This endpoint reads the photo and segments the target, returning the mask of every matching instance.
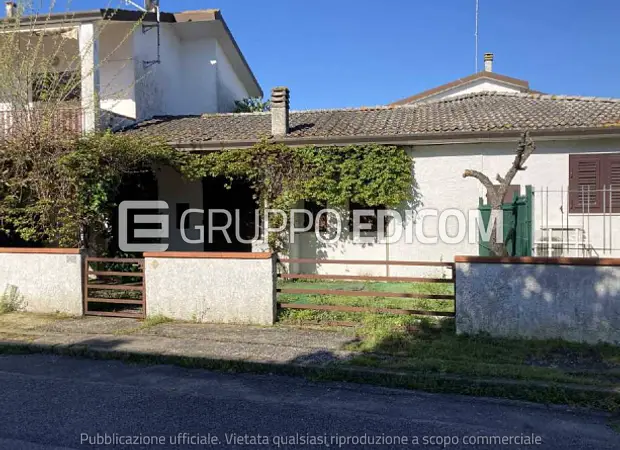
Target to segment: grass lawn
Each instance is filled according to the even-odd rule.
[[[423,319],[413,323],[399,324],[376,317],[356,329],[358,339],[348,348],[365,353],[358,358],[348,361],[352,364],[401,370],[457,374],[481,377],[506,377],[510,378],[610,386],[617,386],[620,382],[620,347],[609,345],[588,345],[555,340],[542,341],[492,338],[484,335],[472,336],[455,335],[454,320],[431,321]]]
[[[620,382],[620,346],[576,344],[558,340],[546,341],[498,339],[485,336],[458,336],[455,332],[454,320],[450,318],[431,318],[403,315],[302,310],[280,310],[280,321],[284,324],[324,323],[346,321],[356,325],[350,332],[355,334],[356,340],[348,349],[364,353],[360,357],[349,360],[348,364],[398,370],[452,374],[482,377],[503,377],[545,381],[572,382],[606,386],[617,386]],[[454,302],[450,300],[385,298],[381,297],[343,297],[335,295],[279,294],[279,301],[285,303],[362,306],[417,309],[454,312]],[[329,281],[278,281],[278,287],[283,288],[392,292],[414,292],[430,294],[453,294],[453,284],[421,283],[400,283]]]
[[[336,371],[342,368],[370,368],[380,371],[377,377],[364,380],[365,382],[433,391],[519,399],[545,403],[554,403],[592,407],[616,412],[620,412],[620,347],[605,344],[593,345],[573,343],[557,340],[540,341],[492,338],[484,335],[472,336],[455,335],[454,319],[429,319],[406,316],[392,317],[375,314],[368,315],[351,331],[356,336],[346,348],[360,353],[329,365]],[[397,375],[396,382],[393,374],[380,375],[386,371]]]
[[[441,378],[449,377],[485,380],[510,380],[532,384],[484,388],[469,381],[450,391],[526,399],[543,402],[587,405],[610,410],[620,410],[620,347],[609,345],[587,345],[556,340],[542,341],[492,338],[488,336],[456,336],[454,319],[401,315],[301,310],[280,310],[280,323],[285,325],[336,324],[341,321],[352,322],[355,326],[347,329],[354,337],[347,349],[359,352],[358,356],[334,363],[334,367],[364,367],[398,372],[422,381],[413,387],[444,390],[433,385],[433,379],[442,384]],[[454,312],[454,302],[450,300],[385,298],[381,297],[343,297],[335,295],[279,294],[279,302],[288,303],[365,306]],[[336,282],[292,281],[279,280],[278,287],[282,288],[393,292],[414,292],[430,294],[453,294],[452,284],[419,283]],[[558,387],[566,384],[618,389],[618,395],[573,393],[569,388]],[[552,383],[554,388],[542,388],[537,385]]]

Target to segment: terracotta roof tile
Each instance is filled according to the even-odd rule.
[[[556,96],[539,94],[483,92],[443,100],[410,105],[349,109],[290,111],[290,131],[286,138],[321,138],[434,134],[448,136],[452,133],[535,130],[620,127],[620,99]],[[141,135],[156,135],[175,143],[192,143],[212,141],[252,141],[270,135],[271,125],[270,113],[252,113],[248,114],[211,114],[200,116],[175,116],[157,117],[134,126],[125,131]]]

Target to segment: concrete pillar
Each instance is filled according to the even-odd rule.
[[[268,241],[267,230],[269,223],[266,212],[260,216],[262,232],[262,234],[260,238],[252,242],[252,253],[259,253],[271,251],[270,250]],[[269,207],[269,206],[266,200],[263,203],[263,210],[266,211]]]
[[[99,42],[94,23],[84,23],[79,26],[79,48],[81,60],[81,101],[83,121],[83,130],[87,132],[99,129],[100,105],[99,95],[100,91],[99,64]]]

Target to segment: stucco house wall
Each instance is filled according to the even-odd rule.
[[[542,226],[562,226],[583,227],[591,246],[599,250],[591,256],[620,257],[620,213],[583,215],[579,213],[568,214],[569,154],[617,152],[620,147],[620,140],[615,139],[543,140],[536,142],[537,149],[527,162],[527,170],[518,173],[512,184],[520,184],[523,195],[527,184],[535,187],[534,210],[534,241],[543,238]],[[414,161],[414,173],[421,206],[416,210],[435,209],[439,214],[446,209],[458,209],[468,218],[470,211],[477,211],[480,197],[486,197],[486,191],[478,181],[472,178],[464,179],[462,175],[465,169],[480,170],[494,180],[496,174],[505,174],[514,159],[516,143],[484,143],[411,146],[408,150]],[[453,261],[456,255],[479,255],[478,243],[468,241],[469,228],[465,239],[457,243],[440,242],[429,244],[416,240],[415,223],[406,221],[403,225],[403,237],[399,242],[388,244],[378,238],[371,244],[354,243],[345,233],[341,242],[331,245],[320,244],[313,233],[302,233],[296,237],[291,253],[302,258],[307,258],[424,261]],[[386,266],[329,266],[301,265],[300,270],[321,273],[352,273],[374,275],[386,275]],[[427,216],[423,222],[424,236],[431,237],[437,235],[439,217]],[[412,268],[390,267],[390,275],[412,274]],[[448,234],[452,236],[456,235],[457,219],[451,218],[446,223]],[[437,269],[425,268],[418,271],[436,273]],[[413,243],[407,243],[404,236],[413,236]],[[548,202],[545,191],[548,187],[550,191]]]
[[[163,23],[160,27],[160,63],[145,65],[145,61],[157,61],[157,50],[156,29],[152,29],[146,33],[136,32],[133,37],[134,47],[136,97],[138,105],[137,112],[137,120],[147,119],[156,115],[175,114],[181,114],[183,103],[181,99],[184,84],[179,69],[181,62],[181,54],[182,44],[175,32],[172,25]]]
[[[64,29],[40,24],[43,33],[41,57],[46,63],[55,61],[50,70],[78,72],[75,79],[82,84],[82,101],[74,100],[66,106],[82,116],[82,128],[90,131],[100,126],[113,128],[158,116],[193,115],[234,111],[235,100],[262,95],[262,91],[218,10],[191,11],[173,14],[165,12],[159,25],[149,21],[138,23],[140,16],[137,11],[121,11],[110,20],[101,20],[105,15],[103,11],[95,10],[69,21]],[[15,101],[3,93],[0,111],[13,109]],[[23,48],[27,48],[27,41],[33,39],[32,29],[19,37],[24,41]],[[31,99],[29,82],[25,81],[23,89],[25,99]],[[39,34],[33,38],[39,43]],[[101,120],[96,119],[100,109]]]
[[[620,256],[620,238],[613,239],[614,236],[620,236],[620,211],[604,214],[587,214],[568,212],[569,198],[567,193],[569,182],[569,155],[577,154],[617,153],[620,148],[620,139],[582,139],[580,140],[552,141],[537,142],[537,150],[530,158],[527,164],[527,170],[519,172],[513,183],[522,185],[532,185],[536,191],[534,203],[534,220],[535,240],[540,240],[545,237],[540,228],[547,226],[555,227],[582,228],[594,253],[588,256],[613,257]],[[493,175],[497,173],[505,173],[514,158],[513,147],[505,145],[489,147],[483,155],[483,172]],[[584,256],[573,254],[567,254],[564,256]],[[616,188],[620,191],[620,185]]]
[[[187,114],[199,114],[211,112],[217,112],[216,77],[216,66],[211,62],[216,60],[215,50],[216,44],[214,39],[206,38],[185,42],[182,48],[180,69],[183,74],[182,80],[185,86],[184,93],[180,97],[183,107]]]
[[[144,34],[141,28],[136,29],[133,34],[115,53],[110,63],[103,66],[101,71],[102,99],[102,109],[110,109],[109,105],[114,104],[114,112],[143,120],[159,115],[197,115],[207,113],[234,111],[234,101],[249,97],[249,93],[237,74],[224,50],[208,24],[193,23],[160,23],[160,63],[145,66],[144,62],[157,60],[157,31],[154,27]],[[132,25],[114,24],[101,35],[100,52],[102,59],[117,45],[116,41],[127,35]],[[126,92],[120,100],[111,96],[112,90],[105,88],[115,74],[114,86],[116,91]],[[127,64],[126,58],[133,59],[133,64]],[[119,65],[123,69],[119,74]]]

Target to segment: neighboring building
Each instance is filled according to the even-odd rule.
[[[493,72],[493,65],[494,55],[491,53],[484,54],[485,70],[471,75],[436,87],[397,101],[391,104],[393,106],[410,104],[429,101],[441,100],[462,95],[479,92],[530,93],[535,91],[530,90],[528,81],[518,79],[504,75],[498,74]]]
[[[57,114],[65,115],[63,122],[79,132],[130,124],[159,115],[171,114],[177,115],[224,112],[234,111],[236,101],[248,97],[262,97],[262,91],[227,26],[219,10],[192,11],[177,13],[160,12],[155,5],[150,13],[133,10],[103,9],[55,14],[37,18],[27,16],[12,18],[15,6],[8,3],[6,16],[0,23],[4,35],[16,33],[20,36],[17,44],[28,50],[27,58],[33,54],[36,43],[42,43],[38,52],[41,58],[49,58],[51,70],[59,74],[60,82],[79,79],[78,87],[66,98],[66,107],[58,108]],[[0,108],[3,112],[0,131],[9,132],[15,119],[10,93],[0,96]],[[32,80],[24,87],[33,110],[37,108],[38,98],[36,74],[27,74]]]
[[[478,92],[437,101],[416,103],[412,105],[351,109],[304,111],[288,111],[288,102],[280,92],[276,92],[271,113],[235,114],[209,114],[191,117],[158,117],[138,125],[129,132],[144,135],[163,136],[180,150],[211,151],[249,147],[265,135],[290,145],[340,145],[372,142],[405,146],[413,157],[417,190],[424,208],[446,209],[457,208],[465,213],[478,208],[478,201],[487,194],[477,180],[462,178],[464,169],[480,170],[494,179],[496,173],[505,174],[512,164],[517,141],[524,130],[530,130],[538,148],[527,163],[527,170],[518,173],[514,181],[522,193],[528,184],[536,188],[533,225],[538,246],[533,253],[546,254],[545,239],[566,239],[545,230],[562,229],[570,236],[572,248],[553,246],[554,255],[597,256],[620,256],[620,209],[620,99],[556,96],[528,93]],[[380,239],[371,245],[355,245],[346,234],[341,242],[327,248],[319,246],[313,233],[304,233],[291,249],[291,254],[307,258],[452,261],[456,254],[477,255],[479,250],[477,243],[404,244],[385,245]],[[215,190],[203,191],[197,186],[196,207],[206,209],[223,206]],[[343,266],[341,270],[352,272],[385,271],[385,268],[370,269],[363,266]],[[424,229],[436,231],[438,218],[428,218],[424,222]],[[592,189],[590,196],[578,197],[582,190]],[[405,233],[412,233],[415,224],[407,223]],[[224,206],[234,210],[239,205],[232,201]],[[609,191],[609,185],[614,185],[613,195]],[[173,239],[172,249],[179,248]],[[392,274],[401,273],[394,267]]]
[[[40,17],[16,16],[15,5],[8,3],[6,17],[0,21],[0,39],[13,39],[24,50],[24,59],[30,58],[38,61],[34,66],[44,68],[43,73],[20,73],[17,82],[20,89],[0,90],[0,138],[30,127],[39,127],[39,120],[49,121],[57,133],[76,132],[80,133],[109,128],[116,129],[157,116],[231,112],[235,109],[235,101],[250,97],[263,97],[262,90],[235,41],[219,10],[192,11],[177,13],[160,12],[156,6],[148,14],[135,10],[104,9],[56,14]],[[173,169],[163,168],[152,181],[157,187],[156,195],[162,199],[183,198],[192,206],[202,195],[202,188],[195,188],[196,184],[186,183]],[[50,108],[50,101],[40,94],[41,77],[47,78],[54,73],[52,85],[63,93],[62,101]],[[48,59],[41,62],[32,55]],[[7,42],[0,42],[3,49]]]

